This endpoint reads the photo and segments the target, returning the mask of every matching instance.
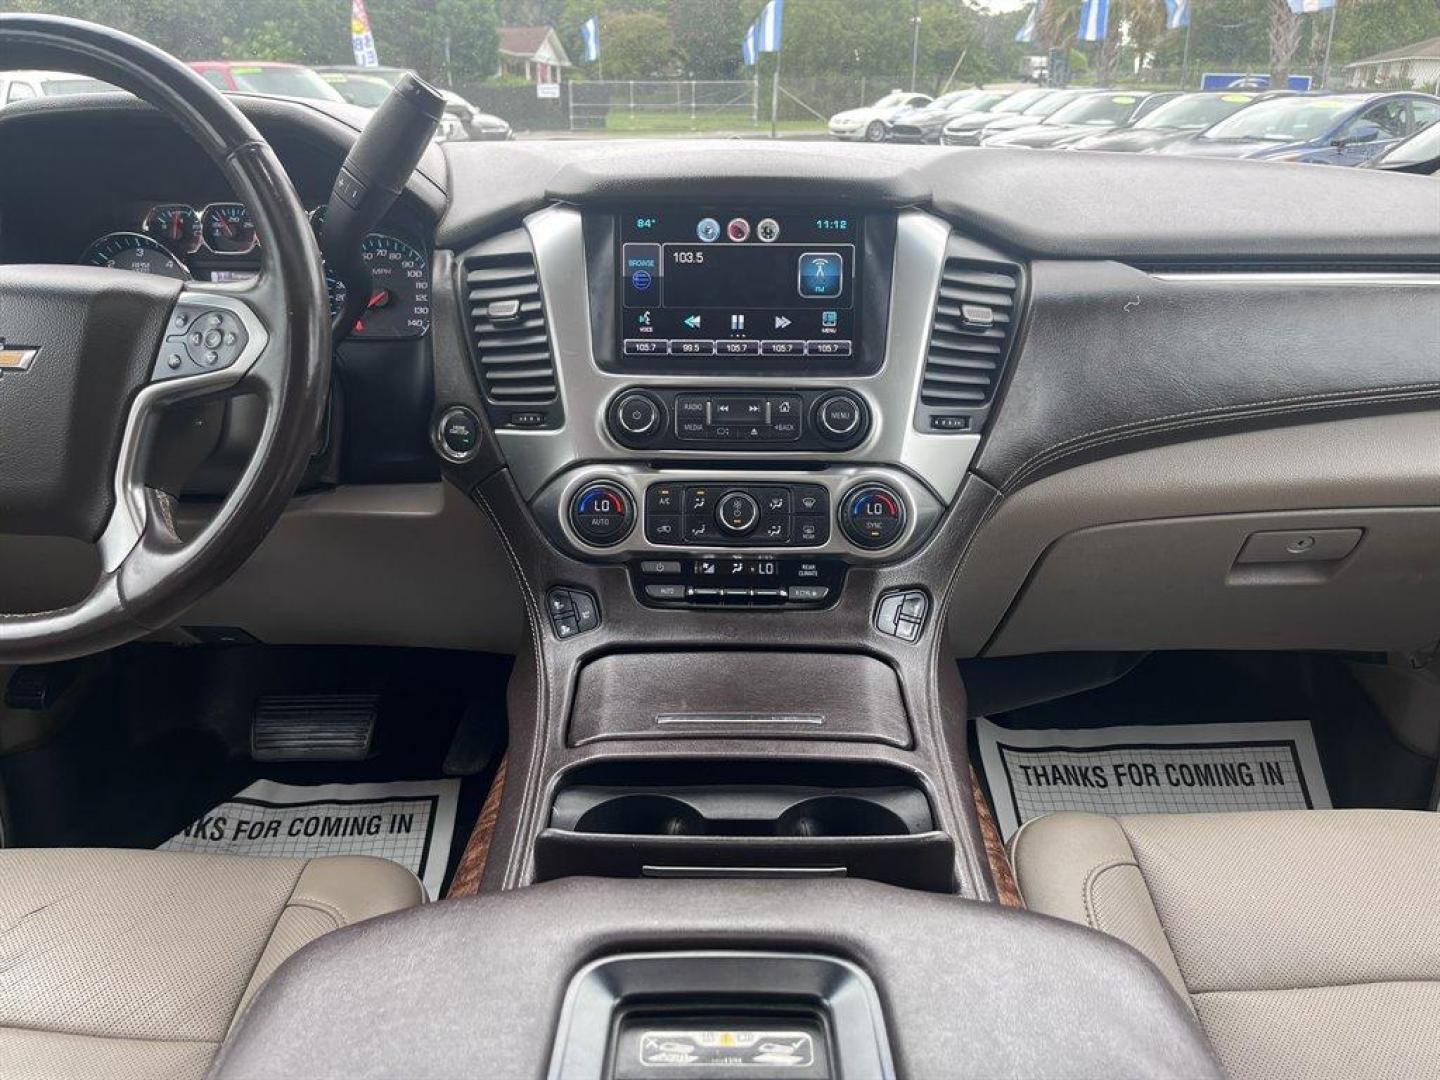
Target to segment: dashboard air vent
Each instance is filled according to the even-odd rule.
[[[480,379],[487,399],[498,406],[515,407],[547,405],[555,400],[558,392],[555,366],[550,345],[540,287],[533,257],[528,251],[477,256],[466,262],[467,300]]]
[[[949,257],[942,274],[921,389],[921,414],[917,419],[922,430],[960,432],[977,430],[993,398],[1014,333],[1020,277],[1018,267]]]

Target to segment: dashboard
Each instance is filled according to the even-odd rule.
[[[438,149],[365,247],[381,287],[360,331],[340,349],[333,421],[305,493],[249,568],[199,608],[196,619],[245,628],[265,640],[356,640],[515,650],[523,621],[511,557],[595,590],[602,624],[632,607],[655,614],[697,613],[684,634],[732,633],[724,617],[748,619],[747,639],[831,639],[827,624],[914,641],[945,610],[948,640],[962,657],[1071,649],[1223,646],[1400,647],[1440,632],[1414,598],[1434,581],[1435,288],[1440,287],[1440,242],[1413,226],[1434,208],[1429,179],[1375,176],[1243,165],[900,148],[668,145],[516,143]],[[90,263],[220,282],[255,272],[259,235],[201,157],[136,113],[61,111],[0,121],[0,142],[29,123],[70,124],[84,136],[47,140],[0,200],[0,260]],[[313,109],[249,101],[308,207],[321,205],[348,143],[339,126],[315,138]],[[1322,566],[1237,562],[1252,537],[1293,527],[1362,530],[1355,550]],[[182,488],[196,516],[243,459],[244,412],[231,410]],[[498,534],[468,505],[483,492]]]

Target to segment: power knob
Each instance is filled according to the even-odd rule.
[[[609,410],[607,419],[612,435],[624,445],[637,446],[645,445],[660,432],[664,425],[664,410],[660,402],[652,395],[644,391],[632,390],[624,393],[614,401]]]

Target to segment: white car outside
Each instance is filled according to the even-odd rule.
[[[911,109],[927,105],[933,100],[929,95],[893,90],[870,106],[840,112],[832,116],[827,124],[830,136],[839,139],[878,142],[885,140],[887,123],[902,113]]]

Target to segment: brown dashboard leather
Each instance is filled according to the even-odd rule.
[[[1440,318],[1436,317],[1437,288],[1314,283],[1259,284],[1244,279],[1166,280],[1121,263],[1037,261],[1031,265],[1031,306],[1002,399],[980,451],[975,471],[1005,492],[1070,465],[1160,443],[1181,441],[1253,426],[1273,426],[1352,414],[1440,407]]]

